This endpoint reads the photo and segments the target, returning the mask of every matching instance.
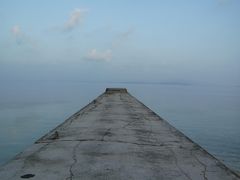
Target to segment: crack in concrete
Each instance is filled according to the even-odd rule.
[[[192,156],[198,161],[198,163],[202,165],[204,169],[202,172],[203,172],[203,176],[204,180],[208,180],[207,176],[206,175],[207,170],[207,166],[202,162],[198,159],[198,157],[193,154],[193,150],[195,149],[191,149],[190,151]]]
[[[169,150],[173,155],[175,162],[176,165],[182,174],[190,180],[192,180],[192,178],[179,166],[177,157],[176,156],[174,151],[170,148],[169,149]]]
[[[69,170],[70,176],[66,178],[66,180],[70,180],[68,179],[72,180],[74,176],[74,174],[72,170],[72,169],[77,162],[76,153],[76,151],[81,142],[80,140],[79,144],[78,142],[76,146],[74,146],[72,156],[73,162],[70,167]]]
[[[110,130],[111,132],[111,128],[108,128],[104,134],[103,135],[101,139],[101,141],[104,141],[105,136],[110,135],[111,134]]]
[[[127,123],[123,126],[121,127],[124,128],[125,128],[130,125],[136,122],[137,120],[138,122],[140,118],[139,117],[135,112],[134,115],[135,116],[137,116],[136,119],[134,119],[131,121]],[[132,107],[130,107],[132,106],[128,104],[130,103],[126,103],[125,106],[126,111],[131,112]],[[120,93],[120,100],[124,102],[128,102],[129,101],[125,100],[124,99],[121,95]],[[129,119],[131,119],[130,117]]]
[[[153,138],[151,139],[155,139],[156,144],[157,143],[157,139],[155,138],[154,138],[153,133],[153,127],[151,121],[149,121],[150,130],[148,134],[148,140],[151,141],[150,138]],[[148,119],[144,116],[146,115],[143,115],[143,119],[146,120]]]
[[[137,121],[139,121],[139,118],[135,119],[134,120],[129,122],[123,126],[121,127],[124,128],[125,128],[130,125],[136,122]]]
[[[59,139],[55,141],[50,141],[53,142],[70,142],[68,141],[72,142],[76,141],[85,142],[89,141],[92,142],[90,141],[101,142],[106,142],[117,143],[121,143],[132,144],[142,146],[149,146],[158,147],[167,146],[171,146],[171,144],[162,143],[160,144],[152,144],[144,143],[130,142],[126,141],[116,140],[110,141],[112,140],[96,139],[80,139],[70,140],[64,139],[66,140],[62,139]],[[42,141],[44,142],[37,142],[40,143],[49,143],[51,142],[46,142]]]
[[[166,144],[162,143],[166,148],[167,149],[173,154],[173,156],[175,163],[177,167],[180,171],[181,175],[182,174],[188,179],[192,180],[192,179],[179,165],[178,160],[175,153],[171,148],[172,147],[170,147]],[[152,138],[154,138],[156,142],[156,143],[160,143],[158,139],[152,135]]]

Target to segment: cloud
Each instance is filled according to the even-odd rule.
[[[115,39],[113,40],[112,44],[112,48],[116,48],[120,46],[125,43],[134,32],[134,29],[133,28],[129,28],[128,30],[117,35]]]
[[[106,62],[111,61],[112,57],[112,50],[109,49],[101,52],[96,50],[97,49],[93,49],[89,51],[86,57],[87,60],[94,61],[104,61]]]
[[[66,31],[70,31],[77,27],[82,21],[85,14],[87,10],[85,9],[80,9],[78,8],[72,11],[68,20],[65,24],[64,26],[64,30]]]

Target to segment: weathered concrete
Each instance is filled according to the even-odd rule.
[[[107,91],[92,102],[49,133],[40,139],[28,149],[18,155],[12,160],[0,168],[0,179],[19,179],[23,178],[59,180],[64,179],[136,179],[163,179],[172,180],[186,179],[203,180],[212,179],[217,180],[240,179],[236,174],[207,152],[149,109],[128,93],[126,89],[107,89]]]

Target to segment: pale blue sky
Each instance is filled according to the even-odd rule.
[[[1,0],[0,5],[0,80],[70,80],[93,81],[140,81],[149,82],[172,81],[199,83],[210,83],[240,85],[240,0],[203,0],[199,1],[189,0],[146,0],[134,1],[126,0],[116,1],[106,0],[96,1],[64,0],[39,1],[27,0]]]

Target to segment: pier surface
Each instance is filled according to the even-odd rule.
[[[144,105],[128,93],[126,89],[108,88],[104,93],[70,118],[37,141],[37,142],[23,152],[18,155],[12,160],[0,168],[0,180],[11,179],[57,180],[86,179],[112,179],[116,180],[121,179],[134,179],[139,180],[143,179],[184,180],[227,180],[240,179],[239,176],[229,169],[222,163],[207,152]]]

